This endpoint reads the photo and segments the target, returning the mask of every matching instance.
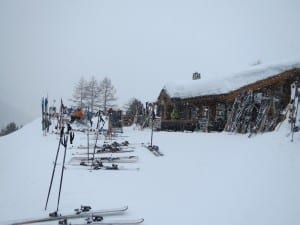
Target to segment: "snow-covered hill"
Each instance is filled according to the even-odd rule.
[[[204,224],[209,225],[238,225],[242,224],[257,225],[289,225],[300,224],[300,192],[300,182],[299,178],[300,168],[300,134],[296,132],[292,143],[288,136],[288,124],[284,123],[278,131],[249,138],[245,135],[235,135],[227,133],[208,133],[154,132],[154,144],[159,145],[165,156],[161,157],[156,157],[139,144],[150,142],[150,130],[141,131],[131,127],[125,129],[124,137],[119,137],[117,141],[127,140],[135,147],[135,151],[126,155],[139,155],[139,162],[125,165],[132,168],[139,167],[140,171],[92,171],[68,165],[64,175],[60,208],[61,213],[68,212],[82,204],[89,204],[95,209],[108,208],[129,205],[129,211],[122,217],[131,218],[145,217],[144,225],[181,225],[185,224],[194,225]],[[58,144],[58,136],[51,134],[43,137],[41,129],[41,119],[37,119],[13,134],[0,138],[0,224],[22,218],[46,216],[50,212],[56,209],[61,163],[57,168],[47,213],[44,210],[45,203],[55,156]],[[86,134],[76,132],[73,147],[67,149],[67,163],[75,152],[80,151],[74,147],[86,143]],[[58,161],[62,162],[62,150]],[[104,143],[102,138],[98,144]],[[54,222],[47,224],[58,224]]]

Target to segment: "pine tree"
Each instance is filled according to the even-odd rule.
[[[6,127],[7,128],[2,129],[0,133],[0,136],[8,135],[9,134],[17,130],[18,130],[18,129],[17,125],[13,122],[9,123]]]
[[[110,79],[106,77],[100,82],[99,87],[100,87],[99,98],[100,99],[102,108],[104,112],[107,112],[107,109],[116,106],[111,102],[116,101],[115,93],[116,95],[116,90],[112,84]]]
[[[142,115],[144,111],[144,107],[143,103],[139,100],[135,98],[133,98],[133,100],[132,98],[126,106],[125,105],[126,115],[130,115],[134,116],[137,115]]]

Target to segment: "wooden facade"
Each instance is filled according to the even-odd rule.
[[[174,98],[168,95],[168,91],[164,89],[161,90],[157,101],[158,109],[158,113],[161,118],[161,123],[162,130],[199,130],[208,132],[209,131],[223,131],[227,127],[234,112],[237,102],[246,96],[250,96],[252,100],[252,109],[248,113],[248,119],[254,121],[259,114],[259,110],[266,101],[268,102],[268,120],[276,118],[279,118],[280,112],[289,104],[291,92],[290,87],[293,82],[300,80],[300,69],[296,69],[292,69],[249,84],[227,93],[212,95],[207,95],[184,98]],[[246,133],[248,128],[244,128],[236,131],[238,132]],[[172,112],[176,112],[177,118],[172,117]]]

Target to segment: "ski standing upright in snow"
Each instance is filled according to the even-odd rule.
[[[151,133],[150,144],[148,145],[144,145],[146,144],[142,143],[142,146],[145,147],[156,156],[161,156],[165,155],[161,152],[160,151],[158,146],[157,145],[153,145],[153,137],[154,123],[156,116],[156,112],[154,104],[149,103],[151,104],[146,103],[146,107],[148,112],[149,117],[151,118]]]
[[[100,110],[95,114],[97,115],[97,119],[96,134],[96,138],[93,151],[92,163],[94,162],[96,150],[98,138],[99,136],[99,132],[102,130],[105,123],[105,121],[103,119],[101,113],[102,115],[102,111]],[[100,124],[102,121],[102,126],[100,129]]]
[[[42,97],[41,103],[42,109],[42,127],[43,135],[46,136],[46,133],[49,132],[50,120],[48,110],[48,97]]]
[[[289,109],[289,122],[291,125],[291,132],[290,130],[291,138],[291,142],[293,142],[294,138],[294,132],[298,131],[299,128],[296,126],[298,114],[299,98],[299,86],[298,82],[294,82],[291,86],[291,97]]]

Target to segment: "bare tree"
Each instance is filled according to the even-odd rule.
[[[107,112],[107,109],[115,106],[115,105],[111,103],[116,100],[115,93],[116,95],[116,90],[112,84],[110,79],[106,77],[99,83],[100,90],[99,94],[100,94],[99,98],[100,98],[102,108],[104,112]]]
[[[116,91],[109,78],[106,77],[100,82],[99,83],[93,75],[89,81],[86,80],[82,77],[76,85],[74,91],[73,95],[73,99],[71,99],[75,104],[78,107],[84,108],[83,107],[87,108],[92,112],[94,112],[94,109],[100,107],[105,113],[109,107],[115,106],[111,103],[116,100],[115,93],[116,95]]]
[[[73,99],[71,99],[75,104],[75,106],[83,108],[87,103],[87,81],[83,78],[85,77],[81,77],[79,81],[76,85],[73,94]]]
[[[91,112],[94,112],[94,108],[98,106],[99,106],[100,100],[100,87],[98,83],[98,82],[94,76],[93,75],[90,81],[89,81],[86,89],[88,106]]]

